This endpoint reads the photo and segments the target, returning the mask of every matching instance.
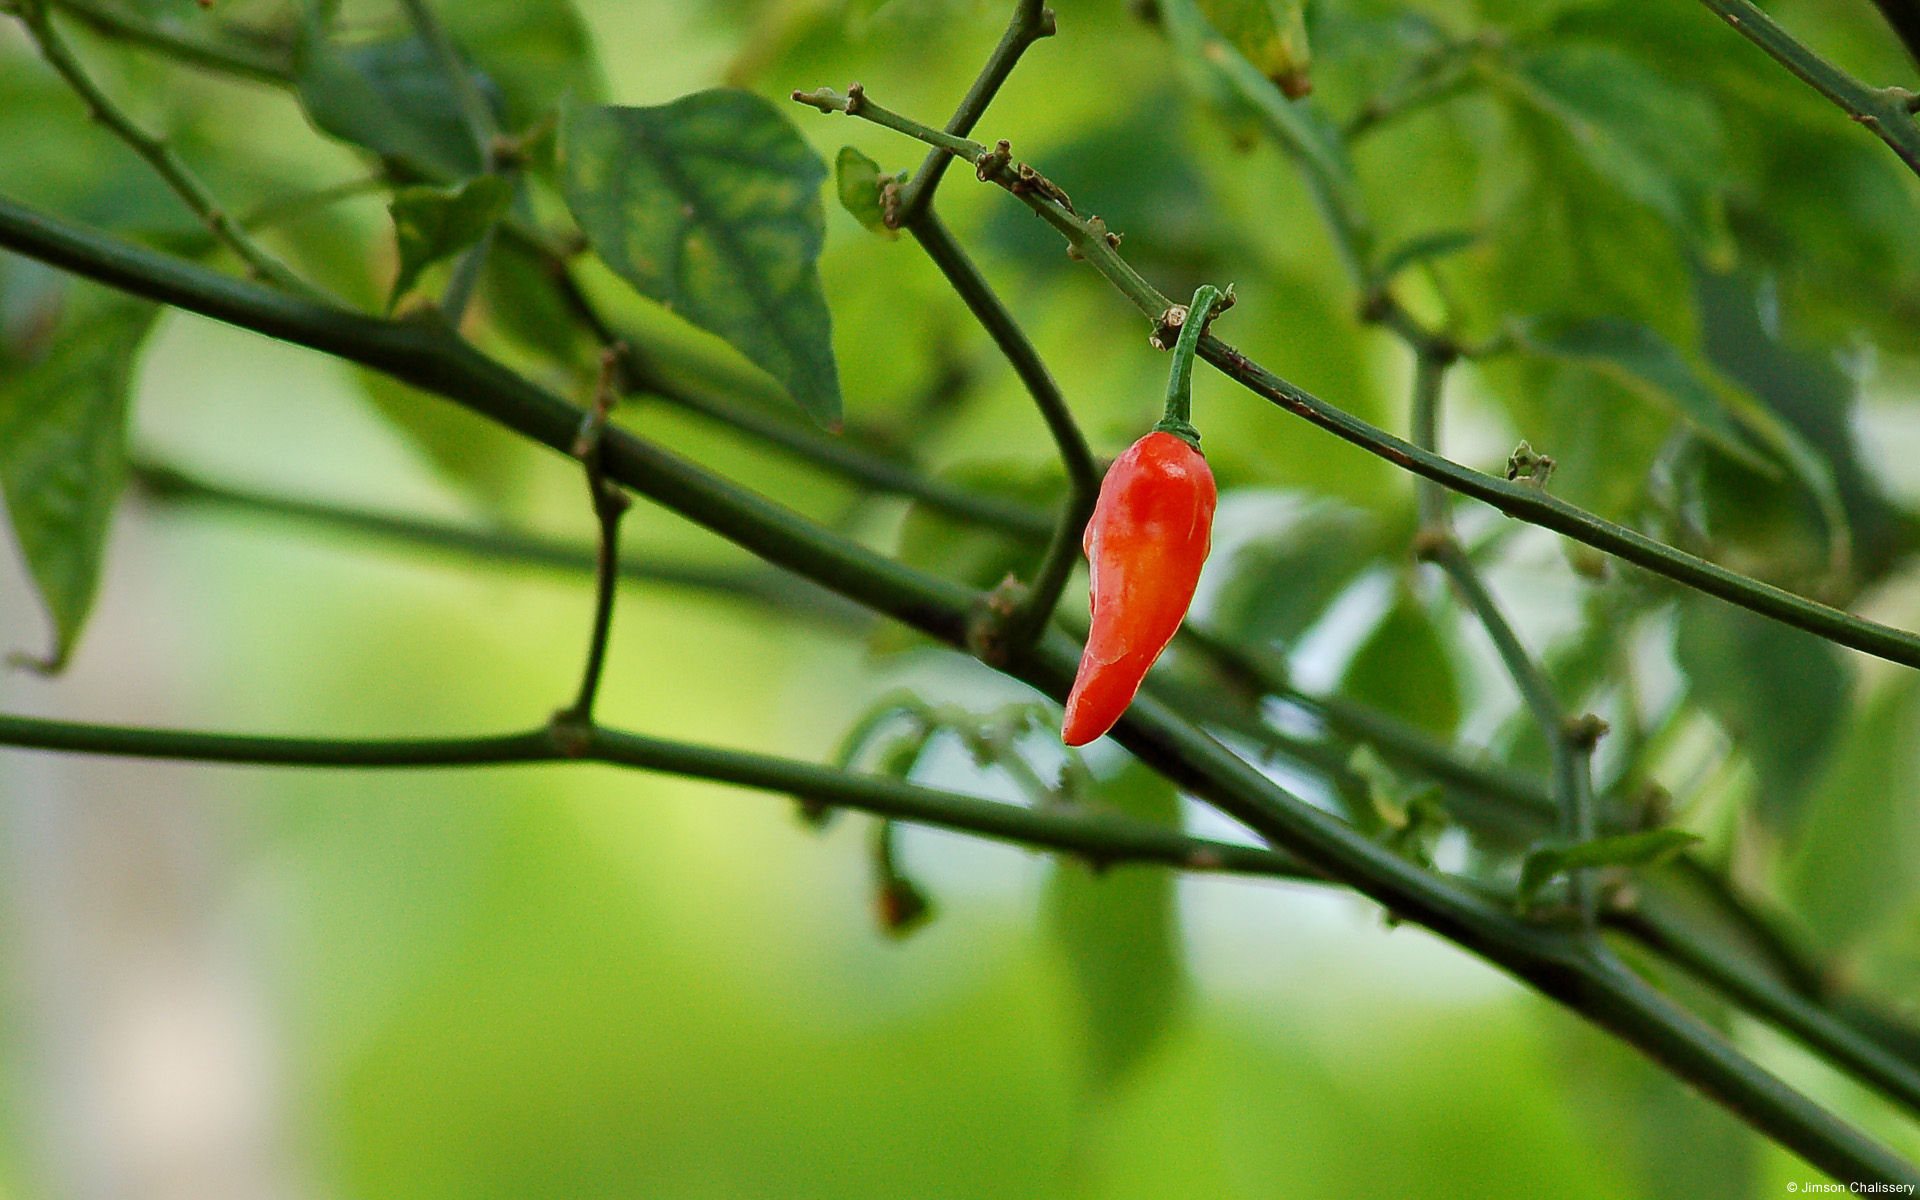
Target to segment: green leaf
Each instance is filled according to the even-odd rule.
[[[977,523],[959,519],[917,500],[910,507],[900,533],[897,556],[905,564],[936,573],[980,589],[992,589],[1010,574],[1029,580],[1044,555],[1044,544]],[[1052,509],[1062,501],[1066,483],[1057,465],[1036,466],[998,461],[962,463],[937,473],[936,479],[970,491]]]
[[[399,267],[386,307],[390,313],[427,267],[451,257],[477,242],[504,214],[513,197],[513,185],[503,177],[483,174],[455,188],[445,189],[422,186],[400,189],[388,206],[395,228]]]
[[[296,51],[297,91],[310,121],[321,131],[375,153],[412,174],[439,182],[481,175],[485,167],[448,82],[430,48],[417,38],[395,39],[344,47],[310,29]],[[499,109],[499,94],[483,76],[477,81],[490,104]]]
[[[1289,103],[1270,79],[1210,24],[1192,0],[1162,0],[1161,13],[1192,87],[1236,123],[1257,122],[1297,163],[1324,216],[1335,229],[1337,247],[1364,260],[1369,248],[1370,238],[1359,189],[1343,138],[1325,115],[1314,105]]]
[[[1712,598],[1693,594],[1682,603],[1675,645],[1675,657],[1690,681],[1690,697],[1713,717],[1749,758],[1755,774],[1757,813],[1767,825],[1784,834],[1795,829],[1805,792],[1845,722],[1849,708],[1849,677],[1837,648],[1818,637]]]
[[[497,89],[505,129],[519,133],[553,113],[566,96],[577,102],[598,101],[603,90],[590,32],[571,0],[460,0],[438,9],[449,33]]]
[[[366,399],[385,419],[394,424],[434,468],[436,472],[468,497],[495,513],[511,510],[525,495],[536,453],[525,441],[490,420],[442,398],[414,389],[376,371],[356,369],[353,373]]]
[[[1578,869],[1615,866],[1645,866],[1665,861],[1701,840],[1697,835],[1679,829],[1665,828],[1566,845],[1544,844],[1529,852],[1523,861],[1516,899],[1521,910],[1528,908],[1541,889],[1555,877]]]
[[[546,356],[563,365],[579,362],[586,334],[545,261],[537,251],[514,238],[498,237],[488,255],[483,280],[483,307],[491,325],[524,348]]]
[[[1290,98],[1299,98],[1312,90],[1308,74],[1311,59],[1302,0],[1194,0],[1207,21],[1255,67]]]
[[[1389,281],[1406,269],[1450,255],[1474,245],[1480,238],[1480,234],[1471,230],[1440,230],[1411,238],[1386,254],[1381,261],[1377,271],[1379,279]]]
[[[865,228],[890,238],[897,238],[897,232],[886,224],[881,190],[889,183],[904,182],[907,177],[905,173],[895,176],[885,175],[873,160],[852,146],[843,146],[836,157],[835,172],[838,197],[843,208]]]
[[[425,179],[447,182],[479,175],[484,167],[452,87],[430,46],[413,36],[350,44],[328,36],[319,25],[304,25],[295,54],[296,85],[310,121],[323,132],[370,150]],[[569,0],[464,0],[441,7],[448,34],[475,68],[475,82],[504,131],[518,134],[551,115],[564,95],[588,102],[600,94],[599,74],[586,29]]]
[[[1383,618],[1352,658],[1340,683],[1339,692],[1449,740],[1463,715],[1459,683],[1449,651],[1425,606],[1410,591],[1403,591],[1392,609]]]
[[[825,426],[838,425],[842,403],[828,310],[816,266],[825,231],[819,191],[826,167],[771,102],[746,92],[722,89],[698,93],[656,108],[582,107],[570,112],[563,139],[565,195],[575,219],[602,260],[637,290],[725,340],[784,385],[804,410]]]
[[[1717,111],[1703,94],[1676,84],[1640,60],[1603,44],[1562,42],[1505,59],[1497,76],[1515,96],[1558,125],[1594,173],[1657,214],[1703,249],[1711,260],[1724,260],[1732,254],[1722,196],[1726,173],[1725,138]]]
[[[1170,1028],[1186,992],[1172,872],[1124,866],[1096,874],[1078,861],[1060,860],[1043,901],[1045,919],[1061,947],[1072,991],[1079,1003],[1087,1038],[1089,1083],[1096,1093],[1120,1083]],[[1179,800],[1172,785],[1137,762],[1130,762],[1120,775],[1097,786],[1094,802],[1113,806],[1131,816],[1165,825],[1178,824]]]
[[[0,371],[0,476],[15,537],[56,632],[53,654],[27,664],[51,673],[64,667],[95,598],[110,521],[126,477],[126,428],[129,394],[140,346],[153,325],[157,310],[153,305],[113,298],[77,314],[70,309],[41,359]]]
[[[1792,843],[1781,882],[1795,910],[1826,949],[1842,953],[1861,945],[1909,908],[1920,886],[1913,864],[1920,859],[1920,805],[1914,801],[1920,769],[1920,680],[1902,674],[1849,725],[1806,801],[1799,835]]]
[[[1584,366],[1603,374],[1640,395],[1677,412],[1721,451],[1762,474],[1778,474],[1777,464],[1757,452],[1711,382],[1673,344],[1645,324],[1612,317],[1543,316],[1515,324],[1520,342],[1534,354]]]
[[[1209,613],[1209,627],[1226,637],[1262,645],[1290,645],[1322,615],[1328,606],[1372,563],[1384,538],[1377,522],[1366,512],[1335,503],[1315,503],[1270,533],[1242,545],[1232,559],[1228,575]]]

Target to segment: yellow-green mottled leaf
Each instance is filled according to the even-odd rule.
[[[571,111],[563,139],[564,189],[571,212],[600,258],[638,291],[725,340],[783,384],[801,407],[822,424],[837,425],[842,403],[828,310],[816,265],[825,232],[820,190],[827,168],[770,101],[743,91],[721,89],[698,93],[659,107],[588,106]]]

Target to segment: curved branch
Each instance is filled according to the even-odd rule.
[[[1920,174],[1920,127],[1913,118],[1914,94],[1903,89],[1870,87],[1809,49],[1749,0],[1702,0],[1708,9],[1879,137],[1914,171]],[[1904,40],[1909,28],[1900,28]],[[1889,6],[1881,0],[1884,12]]]
[[[1720,598],[1853,649],[1909,667],[1920,667],[1920,636],[1872,622],[1737,573],[1585,511],[1532,486],[1492,477],[1412,445],[1272,374],[1211,333],[1201,341],[1199,355],[1241,385],[1335,435],[1406,470],[1500,509],[1508,515],[1544,527]],[[1039,177],[1012,164],[1004,150],[990,151],[980,143],[954,138],[877,105],[862,92],[844,95],[825,88],[793,95],[795,100],[830,112],[846,112],[892,128],[975,164],[985,179],[1005,187],[1056,228],[1145,315],[1158,322],[1169,306],[1168,300],[1124,261],[1093,226],[1032,181]]]
[[[1184,870],[1318,881],[1292,859],[1267,849],[1190,837],[1174,829],[1099,810],[1063,805],[1030,808],[774,756],[661,739],[599,727],[550,726],[521,732],[469,738],[347,739],[288,738],[99,725],[0,714],[0,747],[218,764],[345,769],[423,769],[581,762],[621,766],[785,794],[896,819],[971,833],[1015,844],[1077,855],[1101,864],[1157,863]]]
[[[1420,869],[1283,789],[1163,704],[1143,695],[1115,727],[1119,743],[1175,783],[1240,820],[1282,851],[1486,959],[1627,1040],[1814,1165],[1842,1178],[1920,1182],[1920,1172],[1744,1057],[1722,1037],[1576,935],[1519,920],[1500,905],[1452,881]],[[473,350],[439,325],[386,322],[320,305],[226,276],[0,201],[0,245],[129,291],[366,365],[448,398],[561,452],[570,447],[584,413]],[[623,430],[607,431],[606,475],[755,553],[952,645],[963,645],[975,592],[902,566]],[[1006,672],[1056,699],[1064,695],[1078,660],[1078,647],[1056,632],[1009,662]]]
[[[1048,622],[1080,557],[1083,532],[1092,514],[1100,487],[1100,474],[1084,436],[1062,394],[1031,343],[930,205],[922,209],[905,225],[961,297],[1021,379],[1039,409],[1056,444],[1068,478],[1069,494],[1053,529],[1046,555],[1027,594],[1008,618],[1004,636],[1010,644],[1031,644]]]
[[[231,40],[224,42],[204,39],[170,30],[156,23],[137,20],[110,6],[93,4],[90,0],[52,0],[61,10],[102,36],[147,47],[167,57],[207,70],[280,86],[291,86],[296,78],[290,51],[249,45]]]

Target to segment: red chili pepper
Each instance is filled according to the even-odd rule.
[[[1091,629],[1066,706],[1061,735],[1068,746],[1081,746],[1107,733],[1130,705],[1147,673],[1174,636],[1191,603],[1208,552],[1217,497],[1214,477],[1199,449],[1199,435],[1191,422],[1191,374],[1198,345],[1213,315],[1233,302],[1231,287],[1224,295],[1210,285],[1200,286],[1187,309],[1170,312],[1163,323],[1180,327],[1173,353],[1163,419],[1111,464],[1082,540],[1091,568]]]
[[[1214,476],[1198,448],[1176,434],[1155,429],[1134,443],[1108,470],[1083,542],[1091,568],[1091,630],[1066,707],[1062,733],[1067,746],[1081,746],[1107,733],[1131,703],[1146,674],[1169,643],[1186,614],[1211,544],[1211,529],[1217,498]]]

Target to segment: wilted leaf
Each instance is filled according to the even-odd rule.
[[[1684,830],[1666,828],[1566,845],[1543,845],[1529,852],[1523,861],[1516,899],[1522,909],[1528,907],[1541,888],[1557,876],[1581,869],[1614,866],[1642,866],[1664,862],[1702,839]]]
[[[842,404],[828,311],[816,268],[825,225],[819,193],[826,167],[768,100],[745,92],[714,89],[653,108],[583,107],[571,112],[563,141],[565,193],[571,212],[602,260],[636,289],[725,340],[780,382],[806,411],[823,425],[838,424]]]
[[[1091,1086],[1098,1092],[1114,1086],[1159,1041],[1177,1015],[1185,988],[1173,874],[1164,870],[1123,867],[1096,874],[1078,862],[1062,859],[1056,868],[1044,901],[1046,918],[1060,944],[1084,1016]],[[1178,823],[1178,798],[1173,786],[1138,763],[1130,763],[1119,776],[1098,786],[1093,799],[1136,818],[1164,824]]]
[[[52,672],[65,665],[94,600],[111,519],[126,477],[126,425],[129,394],[139,346],[151,328],[157,311],[152,305],[113,298],[79,313],[69,312],[39,360],[0,371],[0,476],[16,540],[56,631],[53,653],[34,665]]]
[[[428,266],[453,256],[477,242],[505,212],[512,198],[513,185],[500,176],[483,174],[451,190],[422,186],[400,189],[389,206],[395,229],[399,268],[387,303],[390,312]]]

